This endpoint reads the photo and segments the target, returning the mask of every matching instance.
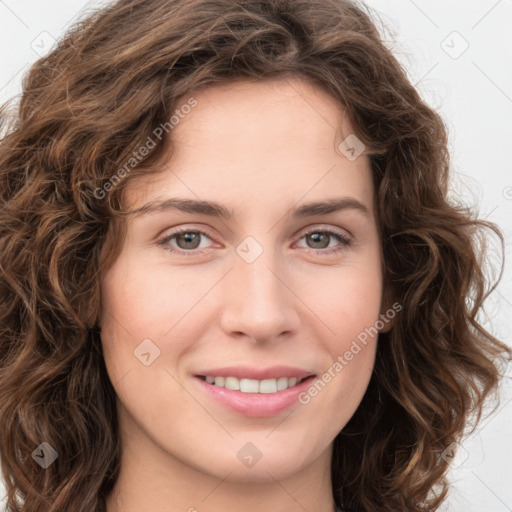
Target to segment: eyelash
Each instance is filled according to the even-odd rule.
[[[323,255],[337,253],[343,251],[351,245],[351,240],[340,233],[329,229],[315,229],[307,232],[302,235],[299,240],[300,240],[309,235],[319,233],[328,235],[337,239],[341,245],[336,248],[324,249],[307,249],[315,253]],[[194,233],[206,236],[211,240],[211,237],[205,232],[198,230],[184,228],[174,232],[157,241],[157,244],[163,247],[163,249],[175,254],[191,256],[198,254],[197,251],[201,252],[201,249],[194,249],[189,251],[177,250],[168,245],[168,242],[175,238],[177,236],[184,233]]]

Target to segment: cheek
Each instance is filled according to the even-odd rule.
[[[327,356],[322,371],[317,378],[298,400],[306,407],[310,421],[310,427],[313,432],[328,429],[327,439],[336,436],[341,428],[349,421],[359,406],[367,388],[373,372],[377,343],[376,323],[379,318],[381,297],[381,288],[377,272],[373,274],[369,272],[364,274],[345,275],[344,286],[340,287],[333,285],[324,296],[324,307],[318,310],[322,312],[322,323],[329,326],[329,330],[319,339]]]
[[[195,296],[201,293],[201,280],[196,277],[190,280],[191,275],[184,272],[169,272],[168,268],[152,264],[135,253],[119,259],[104,277],[102,285],[102,293],[104,308],[117,322],[117,328],[123,328],[134,337],[142,337],[152,336],[160,338],[173,327],[174,323],[186,313],[186,308],[190,306]],[[109,321],[109,314],[105,320]]]
[[[135,358],[134,352],[141,343],[149,344],[146,340],[156,340],[158,332],[157,327],[162,330],[169,329],[170,325],[165,326],[161,325],[161,310],[165,307],[159,282],[143,270],[144,266],[134,256],[122,255],[103,277],[101,290],[103,307],[103,315],[101,336],[106,364],[113,382],[127,371],[132,371],[136,363],[141,364]],[[153,359],[157,354],[159,347],[153,347],[152,354]],[[173,316],[169,315],[169,324]]]
[[[173,377],[176,373],[174,366],[186,349],[190,336],[180,335],[181,323],[176,323],[182,318],[186,320],[186,313],[197,300],[196,296],[200,291],[196,285],[188,287],[185,279],[177,279],[181,274],[164,272],[139,260],[134,256],[125,255],[117,260],[105,275],[102,284],[102,295],[104,311],[101,334],[105,362],[110,379],[123,406],[135,418],[142,418],[142,423],[155,426],[165,417],[170,423],[175,414],[186,415],[197,408]],[[162,406],[165,402],[166,406],[172,403],[170,418],[163,413]],[[163,345],[162,340],[166,333],[168,342]]]
[[[197,305],[202,305],[201,300],[207,294],[212,282],[211,273],[202,272],[193,266],[185,267],[179,271],[172,271],[157,264],[150,264],[135,253],[121,256],[104,276],[102,283],[103,316],[101,336],[105,361],[111,380],[113,384],[129,372],[132,380],[141,372],[140,378],[144,380],[151,374],[153,379],[156,372],[163,372],[165,382],[169,377],[164,368],[174,372],[180,361],[190,348],[191,340],[198,338],[208,319],[203,321],[195,316]],[[143,363],[150,363],[147,367]]]
[[[329,273],[317,280],[316,286],[312,287],[312,282],[308,283],[307,299],[326,328],[324,339],[324,343],[329,353],[334,358],[348,350],[352,341],[369,328],[373,327],[379,318],[381,308],[382,290],[382,277],[380,263],[377,252],[369,250],[336,269],[329,269]]]
[[[376,325],[381,311],[382,279],[380,264],[377,254],[369,251],[365,257],[338,269],[331,280],[319,280],[324,286],[314,288],[314,292],[308,294],[308,299],[320,318],[324,334],[318,338],[329,356],[315,386],[311,386],[301,402],[314,410],[312,416],[321,415],[328,411],[334,425],[345,424],[357,409],[366,390],[373,371],[377,342],[377,330]]]

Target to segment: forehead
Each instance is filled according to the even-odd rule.
[[[225,141],[230,136],[230,143],[240,141],[252,136],[257,137],[257,143],[267,142],[274,150],[280,141],[287,143],[308,139],[311,145],[324,145],[331,142],[342,121],[344,108],[342,104],[315,83],[298,77],[287,77],[261,81],[239,80],[210,86],[194,91],[178,100],[178,105],[186,101],[188,97],[192,97],[198,102],[189,115],[184,116],[172,131],[172,138],[175,143],[186,143],[190,137],[190,132],[205,139],[210,138],[217,141],[221,135]],[[349,123],[345,120],[344,130],[352,131]],[[318,128],[323,124],[323,130]]]
[[[351,162],[338,148],[339,143],[353,131],[349,121],[344,116],[344,107],[321,87],[298,78],[282,78],[273,80],[257,81],[241,80],[212,86],[192,91],[181,98],[183,105],[192,97],[196,104],[170,131],[171,154],[156,174],[142,177],[129,185],[126,195],[129,204],[134,207],[148,201],[178,195],[192,199],[212,199],[232,207],[253,204],[263,209],[279,200],[283,205],[296,203],[302,197],[311,201],[325,199],[326,195],[351,195],[363,202],[373,193],[369,159],[363,154]]]

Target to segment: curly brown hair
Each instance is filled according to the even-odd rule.
[[[480,420],[484,403],[498,387],[501,364],[512,352],[484,328],[478,316],[486,298],[495,287],[485,273],[487,232],[504,243],[498,226],[478,218],[470,208],[450,202],[448,195],[449,158],[446,129],[441,117],[423,101],[379,33],[374,17],[367,7],[345,0],[120,0],[77,23],[50,54],[36,62],[24,79],[22,97],[13,116],[6,103],[2,109],[0,155],[0,434],[1,467],[7,489],[7,512],[104,512],[106,498],[118,478],[121,454],[114,389],[106,371],[96,320],[102,307],[100,293],[101,273],[116,259],[126,232],[122,195],[132,178],[157,171],[172,143],[168,134],[128,170],[124,165],[169,119],[180,98],[196,88],[237,79],[259,80],[296,75],[314,82],[344,105],[356,135],[364,142],[374,177],[379,228],[382,238],[386,282],[403,308],[390,332],[380,334],[374,372],[364,398],[353,417],[335,439],[332,466],[333,493],[337,506],[359,512],[435,511],[446,497],[448,464],[441,455],[448,446],[460,440],[470,419]],[[43,472],[30,455],[43,439],[63,455]]]

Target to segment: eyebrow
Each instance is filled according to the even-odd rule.
[[[176,198],[169,198],[164,200],[152,201],[135,210],[126,213],[130,214],[145,215],[150,213],[171,210],[178,210],[187,213],[199,214],[228,219],[232,218],[232,213],[224,206],[216,202],[190,199]],[[303,218],[311,216],[322,215],[344,210],[352,210],[368,215],[368,209],[359,201],[352,197],[342,197],[326,200],[307,203],[291,210],[292,217],[297,218]]]

